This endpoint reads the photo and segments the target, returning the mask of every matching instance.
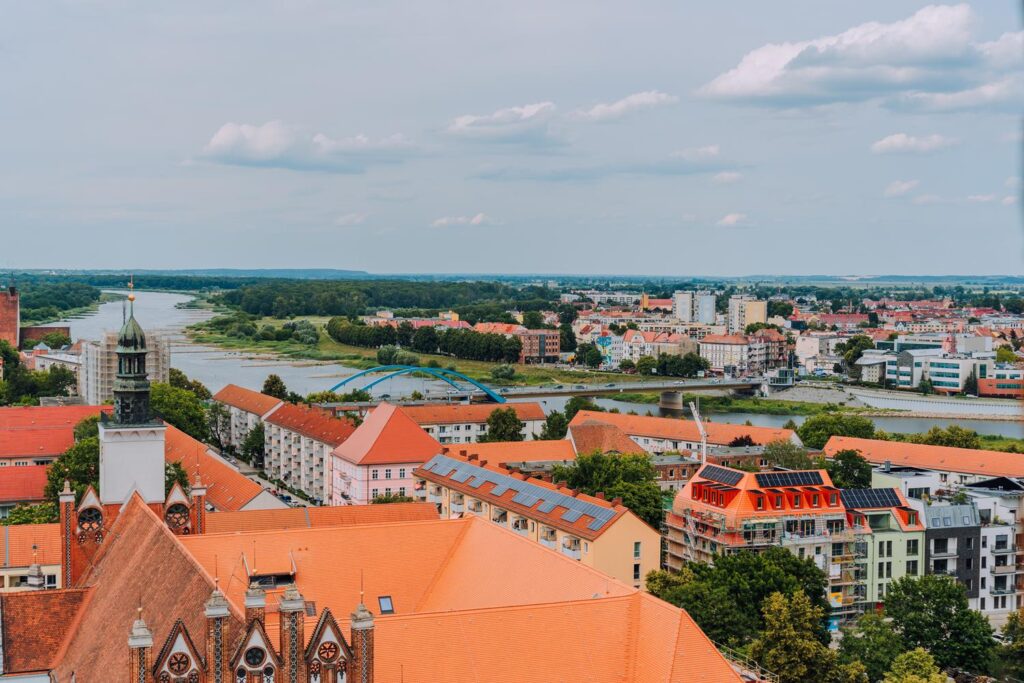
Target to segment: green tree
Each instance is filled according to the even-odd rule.
[[[1017,610],[1010,614],[1002,629],[1003,642],[997,649],[997,654],[1003,676],[1019,679],[1024,678],[1024,612]]]
[[[548,414],[546,418],[545,423],[538,438],[542,440],[559,440],[565,438],[568,427],[568,421],[562,412],[556,410]]]
[[[843,637],[840,641],[839,653],[840,661],[844,663],[860,662],[864,665],[870,681],[879,681],[891,667],[896,657],[903,653],[906,649],[900,636],[883,616],[875,612],[867,612],[850,625],[843,629]]]
[[[931,380],[927,378],[924,378],[919,382],[918,389],[922,395],[929,395],[934,393],[934,386]]]
[[[99,490],[99,437],[87,437],[76,442],[50,465],[45,493],[47,499],[54,505],[58,504],[59,492],[63,489],[64,481],[68,479],[78,501],[90,485]]]
[[[964,383],[963,393],[976,396],[978,393],[978,381],[976,373],[973,370],[966,379]]]
[[[835,666],[835,655],[816,638],[825,611],[819,606],[815,606],[802,590],[798,590],[788,597],[778,592],[771,594],[761,606],[765,628],[751,646],[750,651],[752,658],[779,677],[779,683],[805,683],[809,681],[828,681]]]
[[[567,400],[564,411],[567,422],[571,422],[577,413],[582,410],[597,412],[606,412],[603,408],[594,402],[591,398],[582,396],[573,396]]]
[[[836,452],[832,458],[825,461],[825,468],[829,474],[835,487],[856,489],[863,488],[871,488],[871,482],[872,466],[858,451],[847,449]]]
[[[10,526],[14,525],[55,523],[59,521],[59,514],[57,506],[53,503],[43,503],[41,504],[19,504],[11,510],[6,518],[0,519],[0,525]]]
[[[161,383],[152,383],[150,392],[152,409],[155,414],[187,434],[200,441],[207,441],[210,435],[206,408],[193,392]]]
[[[944,575],[925,575],[918,577],[906,576],[891,583],[886,595],[885,609],[895,628],[909,647],[920,647],[930,652],[941,667],[955,667],[976,673],[986,673],[989,667],[993,648],[992,629],[985,617],[969,608],[964,586],[951,577]]]
[[[623,372],[629,372],[635,370],[636,366],[634,362],[630,359],[623,359],[619,364],[619,370]]]
[[[169,372],[169,383],[171,386],[189,391],[196,395],[197,398],[203,401],[211,400],[212,395],[208,388],[200,381],[188,378],[186,374],[180,370],[172,367]]]
[[[946,683],[948,677],[941,672],[934,659],[927,650],[919,647],[899,655],[894,659],[892,667],[884,676],[883,683]]]
[[[390,494],[382,494],[375,497],[371,500],[371,504],[380,504],[399,503],[414,502],[413,498],[409,496],[396,493]]]
[[[98,433],[99,415],[88,417],[83,419],[74,426],[73,433],[74,441],[80,441],[89,437],[98,437]]]
[[[856,361],[862,356],[864,351],[868,349],[874,348],[874,342],[872,338],[866,335],[856,335],[845,341],[836,345],[836,352],[843,356],[844,362],[848,368],[853,367]]]
[[[62,332],[56,331],[45,334],[41,337],[41,341],[47,346],[52,349],[59,349],[70,344],[71,342],[71,338]]]
[[[783,429],[787,429],[796,432],[798,428],[797,423],[790,417],[783,425]]]
[[[837,412],[824,412],[807,418],[798,428],[797,432],[804,445],[810,448],[820,449],[824,447],[830,437],[837,435],[862,438],[872,438],[875,432],[874,423],[867,418],[857,415],[850,415]]]
[[[540,329],[544,327],[544,318],[541,312],[537,311],[526,311],[523,315],[523,325],[528,329]]]
[[[777,592],[788,596],[800,589],[823,614],[828,605],[825,592],[827,583],[826,575],[809,559],[801,559],[785,548],[773,547],[762,553],[746,551],[716,557],[714,565],[691,563],[685,567],[693,576],[693,580],[682,583],[671,583],[665,588],[648,582],[648,590],[661,599],[686,609],[711,639],[731,646],[741,647],[750,643],[764,627],[760,607],[768,596]],[[829,637],[823,619],[815,631],[818,641],[827,644]]]
[[[383,365],[392,365],[396,364],[396,357],[400,350],[400,349],[397,345],[382,345],[378,350],[376,356],[378,364]]]
[[[786,439],[779,439],[766,444],[764,450],[764,458],[772,464],[783,468],[800,470],[813,469],[815,464],[805,448],[801,447]]]
[[[661,490],[657,482],[657,473],[649,457],[644,454],[607,454],[597,452],[581,455],[569,465],[555,465],[552,471],[552,481],[565,481],[569,488],[591,495],[603,493],[607,499],[622,498],[622,504],[654,528],[659,528],[664,518],[664,513]]]
[[[288,395],[288,389],[280,376],[276,374],[269,374],[262,387],[262,393],[279,399],[283,401],[287,399]]]
[[[577,346],[577,340],[570,323],[563,323],[559,325],[560,347],[561,352],[568,352],[576,350]]]
[[[265,438],[265,429],[262,422],[258,422],[247,434],[243,442],[241,450],[241,456],[243,460],[258,468],[262,468],[264,456]]]
[[[995,360],[999,363],[1014,363],[1018,361],[1018,357],[1011,346],[1002,346],[996,349],[996,355]]]
[[[490,372],[492,379],[509,381],[514,379],[516,374],[516,368],[509,364],[501,364],[491,369]]]
[[[641,356],[636,362],[636,369],[638,374],[647,376],[655,374],[658,364],[657,359],[650,356]]]
[[[222,404],[217,402],[212,402],[207,409],[207,414],[208,430],[211,441],[216,447],[222,451],[230,451],[234,449],[230,442],[231,426],[231,416],[227,407]]]
[[[175,483],[179,484],[187,494],[190,490],[190,484],[188,476],[181,462],[177,461],[175,462],[165,463],[165,496],[169,494],[171,489]]]
[[[603,359],[600,351],[595,344],[589,343],[580,343],[576,348],[576,363],[585,365],[594,368],[599,367]]]
[[[910,435],[905,439],[910,442],[939,446],[945,446],[970,449],[979,449],[983,447],[978,432],[955,425],[951,425],[946,428],[932,427],[928,432]]]
[[[521,441],[525,438],[522,432],[526,424],[519,419],[514,407],[494,409],[488,417],[486,432],[479,437],[479,442],[508,442]]]

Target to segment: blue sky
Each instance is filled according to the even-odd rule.
[[[1024,41],[1017,2],[939,5],[905,1],[826,3],[819,0],[698,3],[667,1],[447,2],[336,1],[144,3],[112,0],[101,2],[18,3],[8,7],[0,31],[0,214],[4,230],[0,268],[338,267],[383,272],[627,273],[679,275],[1020,273],[1023,253],[1019,196]]]

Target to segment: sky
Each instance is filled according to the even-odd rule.
[[[728,2],[561,0],[402,2],[387,0],[170,2],[69,1],[8,3],[0,33],[0,268],[341,268],[383,273],[618,273],[678,276],[773,274],[1021,274],[1024,255],[1020,207],[1024,52],[1019,2],[1002,0],[950,5],[903,1],[735,0]]]

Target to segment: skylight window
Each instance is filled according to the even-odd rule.
[[[378,597],[380,615],[394,614],[394,610],[392,598],[390,595],[387,595]]]

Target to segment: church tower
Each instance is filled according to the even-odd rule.
[[[147,504],[162,507],[165,500],[165,426],[153,417],[150,410],[150,385],[147,377],[146,362],[147,351],[145,334],[134,316],[134,300],[133,285],[129,283],[128,309],[126,318],[118,336],[117,355],[117,373],[114,383],[114,410],[112,418],[103,417],[99,426],[100,448],[100,498],[102,505],[122,505],[136,490]]]

